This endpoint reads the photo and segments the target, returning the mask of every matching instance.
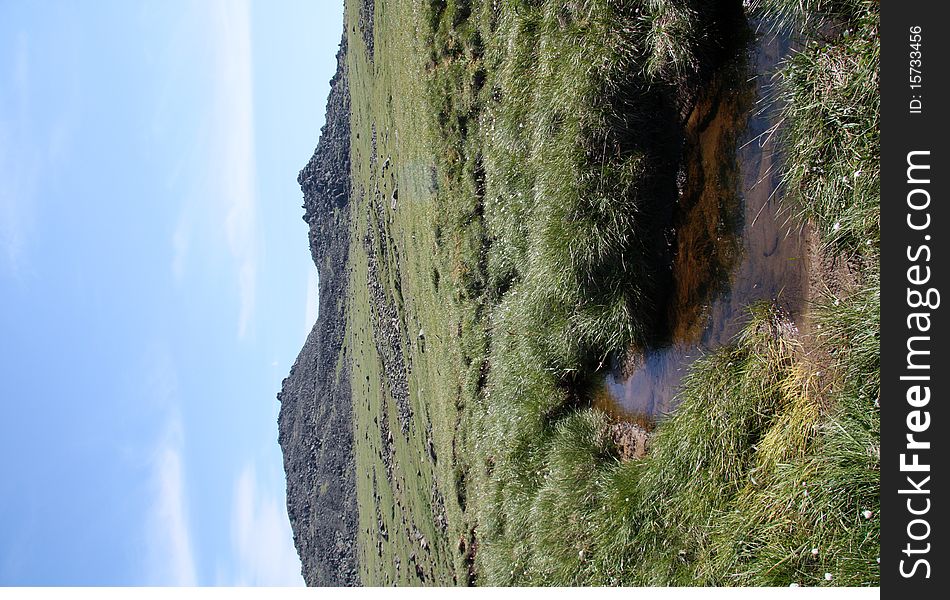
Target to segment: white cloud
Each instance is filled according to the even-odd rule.
[[[5,107],[0,101],[0,115],[9,112],[10,119],[0,119],[0,247],[12,272],[19,271],[33,224],[33,198],[39,174],[39,159],[31,144],[27,143],[31,130],[30,105],[30,62],[29,39],[22,31],[17,37],[11,79],[1,84],[6,85],[15,106]]]
[[[240,308],[238,324],[238,336],[241,338],[245,337],[254,312],[256,300],[256,263],[251,260],[244,260],[240,263],[238,277],[238,286],[240,301]]]
[[[217,119],[215,139],[217,143],[212,158],[217,166],[215,174],[215,189],[220,190],[224,198],[225,233],[229,250],[235,263],[239,301],[238,336],[242,338],[247,334],[253,319],[256,301],[256,288],[258,253],[256,202],[256,162],[254,140],[253,78],[249,5],[247,1],[222,1],[214,4],[211,15],[215,81],[213,113]]]
[[[157,445],[152,457],[152,487],[153,501],[147,521],[146,538],[147,543],[149,580],[152,585],[195,586],[196,576],[187,511],[184,472],[182,453],[183,437],[180,416],[174,411],[166,426],[165,433]]]
[[[294,547],[292,535],[282,494],[268,493],[258,485],[256,470],[253,464],[248,464],[242,471],[235,483],[232,512],[232,541],[239,578],[235,583],[241,585],[294,586],[303,584],[298,556]]]
[[[6,148],[5,140],[0,137],[0,188],[0,248],[7,264],[11,271],[16,272],[20,270],[33,223],[31,206],[32,200],[33,176],[24,171],[16,158],[11,158]]]
[[[232,274],[232,292],[236,300],[236,334],[242,339],[253,333],[256,305],[261,246],[258,222],[254,109],[254,83],[250,8],[248,0],[218,0],[201,4],[199,17],[186,19],[177,26],[169,41],[166,60],[182,69],[194,68],[190,64],[198,60],[204,79],[201,92],[208,100],[201,107],[200,122],[181,147],[177,162],[170,166],[165,183],[170,190],[183,186],[181,214],[170,239],[171,273],[179,283],[192,263]],[[189,109],[176,102],[172,90],[181,84],[177,69],[170,69],[168,78],[159,86],[149,134],[158,139],[167,137],[167,131],[175,129],[177,111]],[[200,52],[196,53],[195,39],[201,39]]]
[[[190,246],[190,234],[188,225],[185,219],[181,218],[172,235],[172,247],[173,251],[172,268],[172,273],[176,282],[181,282],[184,276],[185,264]]]
[[[308,276],[307,291],[305,309],[304,336],[306,337],[310,332],[319,315],[319,278],[318,273],[315,268],[310,268]]]

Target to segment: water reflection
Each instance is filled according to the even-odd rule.
[[[758,300],[773,300],[795,318],[800,315],[807,298],[807,250],[803,230],[779,205],[776,189],[780,182],[776,153],[775,118],[773,111],[763,109],[760,99],[777,65],[790,48],[787,40],[769,35],[755,40],[749,59],[723,72],[697,101],[688,121],[680,197],[674,224],[676,234],[673,282],[667,304],[667,335],[651,349],[634,353],[617,363],[604,380],[610,399],[598,403],[613,415],[642,420],[666,414],[675,408],[675,396],[683,375],[695,358],[730,341],[745,323],[748,305]]]

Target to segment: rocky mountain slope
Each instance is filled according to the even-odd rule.
[[[355,471],[349,358],[345,355],[344,338],[347,304],[350,201],[350,100],[345,61],[347,41],[344,34],[337,56],[337,71],[332,79],[325,120],[314,155],[300,173],[298,180],[304,195],[304,220],[308,223],[311,254],[319,272],[319,316],[280,391],[279,436],[287,479],[287,505],[296,548],[302,561],[302,573],[307,585],[359,585],[356,540],[358,517],[356,502]]]

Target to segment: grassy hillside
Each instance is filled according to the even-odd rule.
[[[353,364],[360,573],[364,583],[740,585],[865,585],[878,583],[879,519],[878,311],[879,173],[877,2],[763,0],[748,10],[803,40],[778,77],[773,107],[784,116],[784,206],[802,216],[814,233],[812,306],[797,323],[767,304],[750,306],[751,320],[734,343],[698,361],[684,381],[679,409],[657,425],[651,452],[641,460],[621,460],[608,417],[591,403],[609,361],[663,337],[673,207],[677,200],[686,120],[700,93],[734,64],[752,33],[741,3],[692,0],[483,2],[462,0],[379,0],[373,9],[347,1],[353,191],[350,300],[346,350]]]

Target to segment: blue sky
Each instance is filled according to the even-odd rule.
[[[218,2],[0,2],[0,457],[0,585],[302,584],[285,509],[284,480],[276,427],[278,391],[316,315],[316,273],[310,258],[296,177],[316,144],[342,26],[342,1]]]

